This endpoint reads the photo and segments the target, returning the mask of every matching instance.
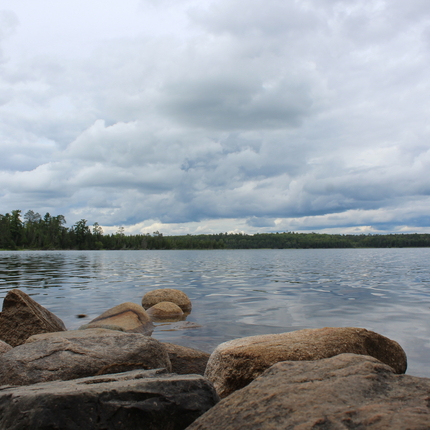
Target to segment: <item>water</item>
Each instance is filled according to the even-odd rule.
[[[200,324],[200,328],[171,331],[171,326],[158,324],[153,334],[155,338],[211,352],[219,343],[239,337],[269,333],[278,333],[306,328],[354,326],[366,328],[398,341],[408,354],[408,374],[430,377],[430,248],[414,249],[244,250],[180,251],[74,251],[0,252],[0,302],[10,288],[19,288],[61,318],[69,329],[75,329],[94,318],[109,308],[126,301],[141,303],[142,295],[153,289],[166,287],[182,289],[192,299],[193,309],[187,320]],[[87,314],[86,318],[78,319],[77,314]]]

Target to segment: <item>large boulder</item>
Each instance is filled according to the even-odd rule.
[[[179,374],[197,374],[204,375],[206,367],[210,354],[199,350],[169,343],[161,342],[166,349],[169,355],[172,367],[172,372]]]
[[[163,289],[159,289],[151,291],[145,294],[142,300],[142,306],[146,309],[148,309],[160,302],[170,302],[174,303],[181,308],[184,313],[190,313],[192,308],[191,302],[187,295],[183,292],[177,289],[172,289],[167,288]]]
[[[430,428],[430,410],[429,405],[430,379],[395,374],[392,368],[369,356],[350,354],[342,354],[334,357],[316,361],[289,361],[277,363],[246,387],[235,392],[220,402],[191,425],[187,430],[216,430],[233,429],[237,430],[310,429],[339,430],[344,429],[403,430],[420,430]]]
[[[165,368],[171,371],[171,365],[167,351],[160,342],[150,337],[135,333],[128,333],[103,329],[89,329],[39,335],[29,339],[27,344],[19,346],[0,356],[0,384],[25,385],[57,380],[68,380],[97,375],[122,372],[137,369],[144,369]]]
[[[4,300],[2,311],[0,314],[0,339],[7,343],[13,347],[23,344],[27,338],[34,334],[54,332],[62,331],[66,330],[64,323],[56,316],[48,310],[36,302],[25,293],[17,289],[13,289],[8,292]]]
[[[147,309],[147,313],[154,322],[160,322],[169,321],[173,322],[178,321],[184,319],[184,313],[180,307],[174,303],[170,302],[161,302]]]
[[[112,329],[132,333],[141,333],[149,336],[152,334],[154,327],[148,314],[141,306],[131,302],[127,302],[116,306],[106,311],[99,316],[88,323],[80,327],[80,329],[101,328]]]
[[[207,410],[216,404],[218,398],[211,384],[203,376],[193,375],[181,376],[163,373],[158,370],[140,370],[120,374],[38,384],[24,387],[2,388],[0,392],[0,429],[5,430],[40,429],[51,429],[74,430],[78,429],[93,430],[143,429],[160,430],[179,430],[184,429]]]
[[[374,332],[359,328],[324,328],[320,329],[307,329],[279,334],[253,336],[233,340],[219,345],[211,355],[207,365],[205,374],[214,385],[221,399],[234,391],[244,387],[272,365],[278,362],[291,360],[295,361],[314,360],[331,357],[343,353],[352,353],[372,356],[384,363],[389,365],[398,373],[405,373],[407,363],[406,354],[398,343]]]

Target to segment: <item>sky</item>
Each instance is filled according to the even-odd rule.
[[[430,232],[430,3],[426,0],[121,0],[73,0],[0,0],[0,214],[19,209],[65,216],[69,226],[82,219],[102,225],[106,234],[123,226],[127,234],[161,232],[166,235],[232,232],[254,233],[292,231],[352,234]]]

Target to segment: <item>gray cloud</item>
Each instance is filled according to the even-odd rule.
[[[64,52],[55,44],[31,55],[24,48],[11,55],[11,45],[29,31],[28,16],[20,9],[2,16],[10,31],[0,34],[0,42],[5,53],[0,72],[1,97],[0,104],[0,201],[3,213],[18,208],[64,214],[70,223],[83,217],[106,226],[124,224],[133,232],[161,221],[163,231],[199,231],[203,228],[255,231],[326,229],[389,230],[428,228],[430,182],[427,174],[430,164],[428,117],[429,110],[428,43],[430,7],[421,1],[403,2],[322,1],[315,5],[305,2],[225,0],[203,4],[194,1],[166,2],[129,2],[121,13],[130,17],[130,30],[116,26],[114,37],[105,30],[115,6],[111,1],[97,35],[88,30],[91,21],[82,24],[91,48],[82,46],[83,35],[69,40],[70,52]],[[139,20],[147,25],[139,34]],[[68,21],[62,37],[72,28]]]

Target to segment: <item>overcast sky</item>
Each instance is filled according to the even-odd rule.
[[[312,231],[340,233],[430,232],[430,2],[426,0],[106,0],[36,0],[0,0],[0,214],[19,209],[65,216],[69,226],[84,217],[90,225],[97,221],[110,233],[123,225],[127,233],[195,234],[240,231],[248,233],[282,231]]]

